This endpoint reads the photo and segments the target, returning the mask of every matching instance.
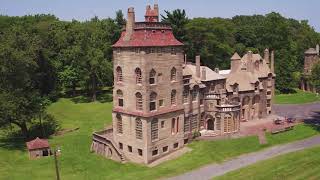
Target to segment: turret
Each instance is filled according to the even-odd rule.
[[[150,5],[147,5],[146,8],[145,21],[148,22],[159,22],[159,9],[158,4],[154,4],[153,10]]]
[[[271,72],[274,73],[275,73],[274,66],[274,50],[272,50],[271,53],[271,65],[270,63],[271,67],[269,68],[271,68]]]
[[[233,56],[231,58],[231,72],[233,72],[237,71],[241,63],[241,58],[236,51]]]

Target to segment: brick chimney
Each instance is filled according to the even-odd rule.
[[[253,52],[252,51],[248,51],[247,54],[247,61],[248,59],[247,66],[247,71],[252,72],[253,72],[254,67],[253,60]]]
[[[271,67],[271,72],[274,73],[275,72],[274,69],[274,50],[272,50],[271,53],[271,62],[270,67],[271,65],[270,69]]]
[[[129,41],[131,38],[132,34],[134,30],[135,20],[135,14],[134,9],[135,8],[132,7],[128,8],[127,16],[126,31],[124,39],[125,41]]]
[[[317,44],[316,47],[317,54],[319,57],[319,44]]]
[[[204,67],[202,67],[201,76],[201,80],[206,80],[206,68]]]
[[[200,55],[196,56],[196,77],[200,78],[200,56],[198,56]]]
[[[269,58],[270,56],[269,51],[270,50],[266,49],[264,51],[264,59],[269,66],[270,63],[270,59]]]

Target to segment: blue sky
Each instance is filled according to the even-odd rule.
[[[320,33],[320,0],[209,0],[128,0],[46,0],[0,0],[0,14],[4,15],[17,16],[40,13],[53,14],[63,20],[73,20],[71,19],[84,20],[89,19],[95,15],[101,18],[110,17],[114,17],[115,11],[119,9],[123,10],[124,13],[130,5],[135,8],[137,20],[142,20],[144,13],[146,4],[153,4],[154,2],[158,2],[161,12],[164,10],[171,10],[179,8],[186,10],[189,17],[223,17],[228,18],[239,15],[265,14],[272,11],[279,12],[284,16],[294,18],[300,20],[308,20],[311,25]]]

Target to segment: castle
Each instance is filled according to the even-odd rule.
[[[212,70],[205,66],[201,66],[200,56],[195,57],[195,64],[187,62],[183,50],[183,44],[174,37],[171,27],[167,24],[159,22],[159,13],[158,4],[153,7],[146,6],[145,22],[135,22],[134,8],[129,8],[126,27],[120,38],[113,46],[113,54],[114,76],[112,126],[102,131],[94,133],[91,151],[117,161],[129,161],[137,163],[148,164],[182,147],[189,142],[195,132],[200,132],[202,136],[224,136],[239,132],[242,121],[247,121],[264,118],[272,112],[272,97],[274,93],[275,76],[274,71],[274,52],[266,49],[263,57],[249,51],[241,58],[236,52],[231,58],[231,69],[219,71],[219,69]]]
[[[313,87],[309,81],[309,77],[311,74],[312,69],[315,63],[320,62],[319,49],[319,45],[316,45],[316,48],[309,48],[309,49],[305,51],[304,56],[305,54],[304,65],[304,69],[303,76],[302,76],[300,88],[305,91],[316,92],[316,89]]]

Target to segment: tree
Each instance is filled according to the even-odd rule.
[[[186,40],[187,40],[185,27],[189,20],[188,19],[185,10],[177,9],[171,12],[167,11],[165,11],[166,15],[161,15],[162,19],[162,22],[170,24],[173,30],[173,32],[176,38],[182,42],[186,42]]]
[[[313,86],[316,90],[318,92],[320,92],[320,62],[319,62],[315,64],[314,65],[311,72],[311,78],[310,76],[311,82]]]

